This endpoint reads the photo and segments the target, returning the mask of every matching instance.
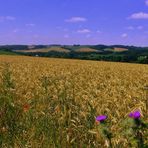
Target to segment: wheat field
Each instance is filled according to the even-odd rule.
[[[128,119],[128,114],[136,109],[140,110],[142,117],[141,117],[144,121],[148,121],[146,113],[146,93],[144,89],[144,86],[148,85],[148,65],[109,62],[61,59],[18,56],[4,56],[0,56],[0,97],[3,98],[8,99],[9,109],[11,109],[13,114],[9,115],[10,112],[2,108],[0,111],[0,118],[2,119],[0,122],[0,141],[1,147],[10,147],[8,146],[17,147],[45,148],[58,147],[66,148],[75,147],[81,148],[90,147],[106,147],[103,137],[99,134],[95,118],[98,115],[104,114],[108,116],[108,121],[111,126],[110,130],[113,134],[113,138],[112,140],[114,147],[128,147],[128,139],[121,134],[124,130],[122,124],[127,117]],[[9,119],[14,117],[14,120],[9,125]],[[2,102],[1,105],[5,107],[6,103]],[[7,112],[5,116],[3,113]]]

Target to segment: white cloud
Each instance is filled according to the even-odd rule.
[[[139,30],[142,30],[143,28],[143,26],[137,26],[138,31]]]
[[[66,34],[65,33],[64,38],[69,38],[69,36],[70,35]]]
[[[33,38],[39,38],[39,35],[35,34],[34,33]]]
[[[11,32],[16,33],[20,31],[20,29],[15,29]]]
[[[132,26],[129,26],[125,28],[129,30],[133,30],[136,29]]]
[[[10,16],[6,16],[6,20],[15,20],[15,17]]]
[[[129,19],[148,19],[148,13],[140,12],[139,13],[135,13],[130,16]]]
[[[28,23],[30,24],[26,24],[26,26],[33,27],[36,25],[32,23]]]
[[[121,36],[123,38],[125,38],[129,35],[127,33],[123,33]]]
[[[135,29],[141,30],[145,27],[142,26],[129,26],[125,28],[128,30],[137,30]]]
[[[80,29],[82,30],[78,30],[77,33],[83,33],[81,34],[87,33],[89,33],[92,32],[88,29]]]
[[[101,31],[99,30],[95,31],[98,33],[101,33]]]
[[[147,34],[148,34],[148,31],[143,32]]]
[[[86,38],[90,38],[91,36],[92,35],[88,34],[87,33]]]
[[[69,31],[69,29],[65,28],[62,30],[65,32]]]
[[[11,16],[0,16],[0,20],[1,22],[6,21],[12,21],[16,19],[15,17]]]
[[[57,26],[56,29],[62,29],[62,27],[61,26]]]
[[[87,19],[83,17],[73,17],[64,21],[67,21],[65,22],[75,23],[79,22],[83,22],[87,21]]]
[[[148,7],[148,0],[146,0],[145,3]]]

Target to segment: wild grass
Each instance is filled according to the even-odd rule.
[[[112,140],[113,147],[126,148],[131,146],[129,138],[124,136],[125,128],[123,125],[125,120],[128,118],[128,114],[136,109],[140,110],[142,116],[142,120],[146,122],[148,121],[146,103],[146,92],[143,88],[148,84],[148,65],[128,64],[121,63],[101,62],[73,60],[56,59],[36,58],[28,57],[0,56],[0,147],[4,148],[7,147],[14,147],[49,148],[53,147],[57,148],[61,148],[79,147],[77,148],[107,147],[104,137],[102,137],[98,129],[98,125],[95,120],[95,116],[103,114],[108,116],[108,122],[110,127],[110,131],[113,135]],[[145,144],[148,144],[147,128],[144,132],[144,138]]]

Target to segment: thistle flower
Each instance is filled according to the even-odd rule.
[[[139,111],[134,111],[136,112],[131,112],[129,115],[130,118],[138,119],[142,116],[141,115]]]
[[[96,119],[97,122],[102,122],[106,120],[107,118],[107,116],[103,115],[99,115],[101,116],[97,116]]]
[[[105,115],[99,115],[101,116],[97,116],[96,119],[97,122],[100,122],[100,125],[98,127],[100,133],[106,140],[105,141],[110,148],[112,148],[112,142],[111,140],[112,136],[112,132],[111,134],[110,129],[107,123],[106,125],[106,122],[104,122],[107,118],[107,116]]]

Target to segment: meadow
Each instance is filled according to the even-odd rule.
[[[97,148],[108,147],[104,138],[100,133],[98,129],[98,124],[95,119],[97,115],[107,115],[107,120],[112,137],[112,143],[113,147],[122,148],[133,147],[126,132],[128,125],[123,123],[129,118],[128,115],[131,111],[138,110],[141,112],[141,118],[144,122],[148,122],[146,103],[146,91],[144,88],[148,83],[148,65],[111,62],[76,60],[49,58],[45,58],[21,56],[10,56],[0,55],[0,147],[5,148],[9,147],[36,148],[78,148]],[[148,132],[146,128],[143,133],[145,144],[148,144],[147,134]]]

